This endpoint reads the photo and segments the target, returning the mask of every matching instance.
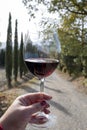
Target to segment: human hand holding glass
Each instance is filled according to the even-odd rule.
[[[32,123],[37,123],[37,119],[36,121],[34,117],[35,116],[34,114],[39,111],[45,111],[43,112],[47,113],[51,112],[47,109],[49,106],[49,105],[46,101],[51,99],[52,97],[49,95],[45,93],[30,93],[22,95],[17,98],[16,99],[11,105],[0,119],[0,125],[2,126],[3,130],[24,130],[26,126],[29,122]],[[41,121],[40,122],[41,124]]]

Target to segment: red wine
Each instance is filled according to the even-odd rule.
[[[59,61],[55,59],[41,58],[33,58],[29,59],[25,59],[25,64],[26,62],[27,67],[30,71],[32,73],[39,78],[43,78],[48,76],[51,75],[56,68],[59,62]]]

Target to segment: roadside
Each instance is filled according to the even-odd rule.
[[[50,103],[51,105],[51,113],[55,115],[57,117],[56,120],[56,124],[52,127],[50,129],[46,128],[46,130],[54,130],[52,129],[59,130],[87,130],[87,95],[78,91],[77,87],[73,82],[69,81],[70,79],[71,78],[62,73],[58,71],[57,71],[52,74],[52,75],[45,79],[45,92],[53,96],[53,98]],[[39,91],[40,87],[39,86],[39,80],[36,79],[38,78],[34,78],[30,80],[24,79],[21,85],[19,81],[18,83],[19,83],[18,87],[15,87],[11,89],[7,89],[6,91],[1,92],[1,95],[3,95],[3,99],[5,100],[2,100],[3,112],[7,109],[7,108],[13,101],[16,97],[22,94],[28,93],[35,92]],[[33,128],[29,126],[26,130],[34,130]],[[41,129],[36,129],[39,130]],[[3,105],[4,103],[4,107]],[[1,109],[1,105],[0,107]]]
[[[4,81],[2,85],[1,83],[0,90],[0,116],[3,114],[8,107],[13,101],[16,97],[27,92],[25,90],[29,89],[28,90],[28,92],[33,92],[33,91],[32,87],[29,86],[32,86],[35,81],[35,78],[33,78],[32,74],[29,74],[28,76],[21,78],[23,79],[18,78],[18,82],[16,84],[13,80],[13,87],[12,89],[8,89],[5,82]],[[64,73],[58,70],[56,70],[56,72],[61,79],[62,77],[62,79],[72,83],[76,90],[80,92],[81,93],[87,94],[87,87],[84,86],[83,81],[85,81],[84,77],[82,77],[74,78],[70,77],[68,73]],[[4,74],[4,70],[1,71],[2,73],[5,80]]]
[[[68,73],[64,73],[58,70],[56,71],[58,71],[58,75],[62,78],[74,84],[74,85],[79,92],[87,94],[87,79],[84,79],[86,78],[82,76],[78,77],[71,77]]]

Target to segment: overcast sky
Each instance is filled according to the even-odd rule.
[[[5,42],[7,37],[7,30],[8,24],[9,12],[11,12],[12,18],[12,28],[13,38],[12,38],[14,41],[14,37],[15,21],[17,18],[18,22],[18,31],[19,35],[18,33],[19,40],[20,42],[20,36],[21,32],[26,33],[29,29],[31,36],[31,38],[35,38],[36,32],[35,33],[36,29],[35,21],[31,22],[33,23],[29,22],[29,16],[28,11],[22,2],[22,0],[0,0],[0,40],[1,42]]]
[[[45,16],[49,18],[57,18],[59,17],[55,14],[56,15],[51,14],[53,15],[49,15],[45,8],[43,6],[41,7],[39,12],[35,14],[37,15],[37,16],[35,20],[31,21],[29,21],[29,16],[28,11],[22,2],[22,0],[0,0],[0,42],[6,42],[7,36],[7,30],[8,24],[9,12],[11,12],[12,18],[12,39],[14,42],[14,38],[15,22],[16,18],[18,21],[18,39],[20,43],[20,40],[21,32],[25,33],[23,34],[27,33],[27,31],[29,32],[31,40],[33,41],[37,41],[38,37],[37,32],[39,27],[38,25],[38,21],[40,21],[42,16],[41,13],[43,10],[44,14],[43,12],[44,16]]]

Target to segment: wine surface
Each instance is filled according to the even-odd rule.
[[[59,61],[55,59],[43,58],[31,58],[29,59],[25,59],[25,61],[26,65],[30,72],[39,78],[43,78],[48,76],[52,74],[56,68],[59,62]]]

